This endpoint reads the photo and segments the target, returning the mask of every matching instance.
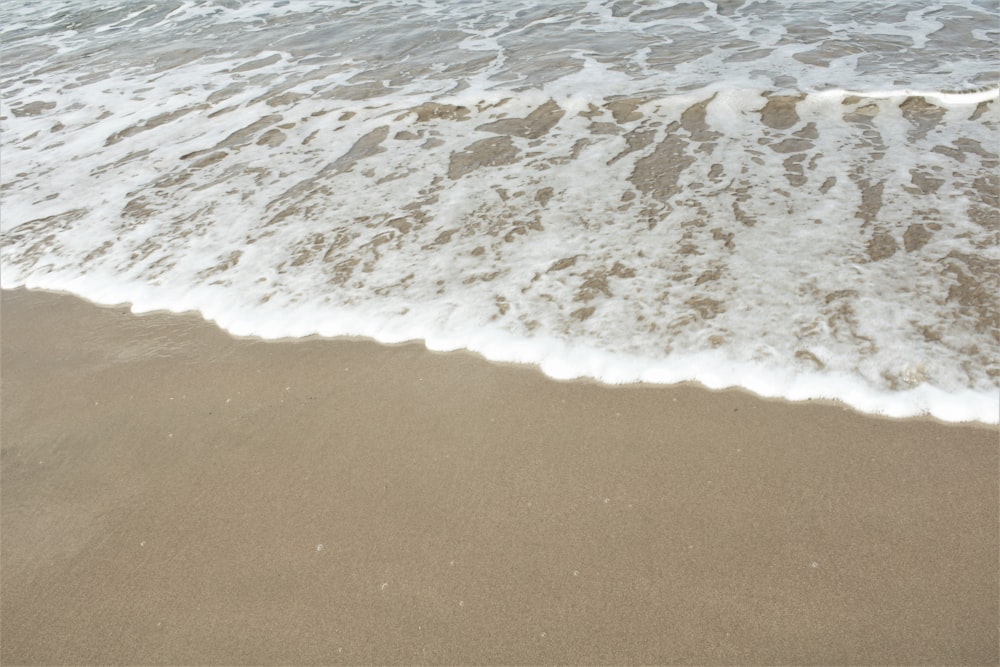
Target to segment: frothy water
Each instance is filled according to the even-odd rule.
[[[945,420],[1000,422],[1000,359],[997,58],[998,16],[994,2],[769,1],[755,2],[369,0],[248,2],[199,0],[46,2],[0,5],[2,72],[2,199],[0,270],[2,285],[66,290],[103,303],[131,302],[136,310],[196,310],[235,334],[274,337],[361,335],[389,342],[423,338],[431,349],[472,349],[492,359],[536,364],[552,377],[666,383],[693,380],[711,387],[741,386],[770,397],[838,399],[864,411],[895,416],[930,414]]]

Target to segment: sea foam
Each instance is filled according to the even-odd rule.
[[[556,379],[589,378],[611,383],[694,381],[713,388],[737,386],[774,398],[839,400],[865,412],[900,417],[927,414],[949,421],[1000,422],[996,142],[999,117],[989,24],[996,12],[971,1],[905,11],[892,3],[751,3],[749,7],[655,3],[641,10],[625,3],[512,3],[498,10],[492,3],[292,2],[228,6],[180,0],[144,6],[55,2],[3,8],[3,214],[0,224],[0,285],[71,291],[100,303],[131,303],[134,310],[196,311],[238,336],[367,336],[386,343],[419,339],[435,350],[471,349],[493,360],[533,364]]]

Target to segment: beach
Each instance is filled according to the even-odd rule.
[[[358,339],[263,340],[233,337],[192,314],[131,314],[126,307],[99,307],[67,295],[16,289],[2,292],[2,472],[2,604],[2,664],[996,664],[998,659],[998,427],[948,424],[927,418],[895,420],[862,414],[835,403],[764,400],[744,391],[553,380],[529,366],[490,363],[469,352],[433,353],[417,342],[389,346]]]
[[[996,665],[1000,658],[1000,184],[997,4],[974,0],[916,3],[869,0],[726,2],[520,0],[40,1],[0,4],[0,296],[0,661],[4,664],[407,664]]]

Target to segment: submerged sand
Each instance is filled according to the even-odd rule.
[[[534,369],[489,363],[470,354],[430,354],[418,344],[391,346],[340,340],[273,342],[234,339],[192,315],[130,315],[125,308],[99,308],[71,297],[18,290],[2,294],[2,476],[0,640],[3,664],[258,664],[403,663],[996,664],[998,660],[998,506],[998,428],[875,418],[829,404],[765,401],[740,391],[712,392],[694,387],[615,387],[548,380]]]

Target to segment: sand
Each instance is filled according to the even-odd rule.
[[[0,540],[0,642],[3,664],[653,663],[658,664],[996,664],[998,660],[998,480],[998,428],[867,417],[835,404],[765,401],[743,392],[551,381],[532,368],[493,364],[466,353],[434,354],[415,344],[384,346],[350,339],[273,342],[234,339],[193,315],[130,315],[125,307],[99,308],[68,296],[17,290],[2,294],[2,444]]]

